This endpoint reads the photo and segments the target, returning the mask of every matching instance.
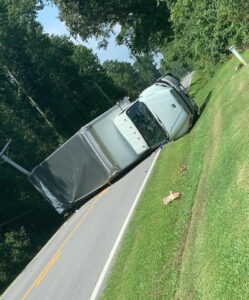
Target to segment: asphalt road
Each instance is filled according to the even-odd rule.
[[[104,279],[115,252],[129,219],[126,215],[131,215],[132,211],[138,199],[139,194],[142,190],[142,186],[157,155],[154,153],[124,177],[113,185],[102,192],[88,202],[65,223],[12,284],[0,299],[6,300],[24,299],[31,300],[74,300],[95,299],[99,294],[103,286]]]

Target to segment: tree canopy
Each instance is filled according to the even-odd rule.
[[[43,28],[36,20],[36,14],[41,5],[32,0],[0,0],[0,152],[9,138],[14,139],[6,154],[27,169],[31,169],[53,151],[64,141],[85,124],[106,110],[126,94],[124,90],[114,84],[113,78],[109,77],[97,58],[92,51],[81,45],[76,46],[67,37],[51,36],[43,33]],[[0,168],[0,292],[9,283],[47,240],[62,221],[48,204],[33,188],[28,182],[25,176],[1,161]],[[46,118],[36,109],[36,104]],[[103,92],[109,95],[108,101]]]
[[[118,43],[127,45],[134,54],[148,53],[153,50],[161,50],[164,56],[164,68],[169,69],[172,63],[179,68],[182,64],[183,70],[191,66],[194,68],[211,69],[219,62],[223,61],[228,55],[228,49],[233,43],[239,47],[243,47],[247,45],[249,41],[249,34],[248,19],[249,5],[247,1],[241,1],[223,0],[219,1],[199,0],[195,1],[189,0],[136,0],[122,1],[106,0],[102,1],[92,0],[74,0],[70,1],[64,0],[54,0],[60,10],[60,18],[65,21],[72,34],[81,36],[83,40],[93,36],[102,38],[104,40],[101,44],[106,45],[105,41],[114,30],[115,32],[115,26],[119,25],[121,29],[117,36]]]
[[[152,56],[147,55],[145,56],[139,56],[133,64],[126,62],[122,62],[109,60],[104,62],[103,66],[107,73],[113,80],[115,84],[122,89],[123,89],[126,94],[133,100],[141,93],[141,91],[150,85],[155,82],[155,80],[159,78],[161,74],[158,70],[155,64]]]
[[[172,23],[172,27],[174,34],[174,39],[163,47],[164,61],[166,69],[171,61],[179,61],[184,62],[193,67],[207,71],[213,69],[215,65],[223,61],[229,53],[228,48],[233,44],[239,47],[245,47],[249,41],[249,29],[248,24],[249,2],[240,0],[236,1],[228,0],[215,1],[201,0],[196,1],[188,0],[178,0],[172,2],[170,8],[171,14],[170,19]]]
[[[169,10],[166,1],[148,0],[131,0],[127,1],[117,0],[106,0],[102,1],[94,0],[73,0],[69,1],[65,0],[54,0],[60,10],[60,17],[70,29],[71,33],[76,36],[78,35],[84,40],[93,36],[100,37],[106,40],[113,31],[116,25],[120,25],[121,29],[117,36],[117,42],[120,44],[126,44],[134,53],[139,53],[157,49],[166,39],[170,37],[171,29],[169,21]]]

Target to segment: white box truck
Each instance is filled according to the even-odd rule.
[[[170,75],[166,75],[142,92],[136,101],[131,104],[128,99],[116,105],[88,124],[84,126],[73,136],[40,164],[33,169],[29,176],[29,180],[61,215],[74,208],[79,201],[87,197],[114,179],[131,166],[148,155],[157,148],[166,143],[181,137],[190,130],[197,115],[199,109],[190,99],[181,85],[178,79]]]

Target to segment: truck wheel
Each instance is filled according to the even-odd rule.
[[[63,214],[63,218],[66,220],[71,217],[71,215],[76,211],[73,209],[70,209],[66,210]]]

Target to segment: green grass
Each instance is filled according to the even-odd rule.
[[[249,299],[249,136],[248,132],[249,116],[249,67],[245,67],[236,72],[237,60],[231,59],[205,86],[196,73],[190,93],[203,111],[191,133],[177,141],[166,146],[162,152],[148,184],[143,194],[118,253],[118,254],[101,299]],[[181,192],[182,198],[164,206],[163,199],[171,190]],[[182,165],[186,165],[186,172],[178,172]],[[249,59],[249,51],[244,56]]]

